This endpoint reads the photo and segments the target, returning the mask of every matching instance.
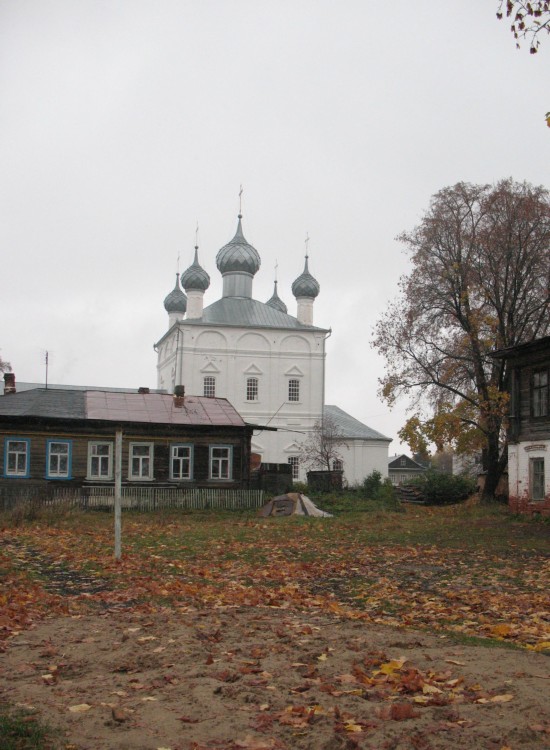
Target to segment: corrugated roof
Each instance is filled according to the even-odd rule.
[[[125,388],[117,387],[82,385],[56,384],[49,383],[46,390],[60,390],[83,391],[103,391],[127,393],[138,393],[138,387],[127,387]],[[46,389],[44,382],[26,382],[17,380],[16,385],[17,393],[30,390],[39,389]],[[149,393],[167,393],[166,389],[156,389],[150,388]],[[0,389],[0,397],[5,394]]]
[[[38,389],[27,390],[2,396],[0,400],[0,415],[7,416],[52,417],[68,419],[86,419],[84,391],[37,388]]]
[[[269,328],[303,330],[309,331],[313,330],[325,332],[329,330],[312,326],[306,326],[298,322],[296,318],[281,311],[265,303],[248,298],[240,297],[225,297],[204,308],[202,317],[198,319],[185,319],[182,324],[189,325],[222,325],[261,328]]]
[[[244,427],[245,424],[240,415],[226,399],[185,396],[181,406],[176,405],[182,402],[171,395],[154,393],[144,394],[106,391],[91,391],[36,389],[8,395],[0,399],[0,416],[54,417],[61,419],[80,419],[157,424],[224,426],[233,426]]]
[[[391,442],[391,439],[362,423],[336,406],[332,405],[325,405],[324,410],[324,415],[331,418],[342,434],[342,437],[352,439],[379,440]]]

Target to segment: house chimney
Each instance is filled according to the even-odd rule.
[[[138,394],[141,394],[146,395],[150,393],[150,391],[149,387],[139,387],[138,390]]]
[[[183,408],[184,404],[185,388],[183,385],[176,385],[174,391],[174,406],[177,408]]]
[[[10,394],[12,393],[16,393],[15,373],[10,372],[4,374],[4,395]]]

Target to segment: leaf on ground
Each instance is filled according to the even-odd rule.
[[[508,624],[501,623],[493,626],[489,629],[490,633],[495,636],[504,638],[509,636],[512,631],[512,627]]]
[[[397,671],[401,670],[407,659],[403,657],[399,659],[395,659],[383,664],[381,664],[379,669],[374,671],[373,674],[381,674],[390,675]]]

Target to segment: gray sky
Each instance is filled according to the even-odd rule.
[[[516,47],[506,23],[496,21],[497,0],[398,0],[382,3],[371,0],[71,0],[0,0],[0,241],[2,250],[0,351],[21,381],[44,381],[44,351],[50,351],[49,381],[57,383],[136,387],[156,384],[156,357],[152,346],[168,328],[162,300],[174,285],[178,254],[182,271],[191,263],[198,220],[201,263],[213,279],[204,304],[221,296],[221,278],[215,266],[216,251],[234,236],[240,183],[243,187],[243,233],[261,254],[262,266],[254,281],[254,297],[265,302],[271,295],[277,260],[280,297],[297,313],[289,285],[303,270],[304,238],[309,233],[310,269],[322,287],[314,308],[314,324],[333,329],[327,356],[327,399],[392,438],[405,420],[405,403],[390,411],[375,395],[384,366],[369,344],[374,323],[396,292],[399,276],[409,268],[396,234],[417,224],[436,190],[459,181],[490,183],[506,177],[548,185],[550,134],[543,117],[550,108],[550,39],[535,57]]]

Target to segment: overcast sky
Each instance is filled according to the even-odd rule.
[[[179,256],[182,271],[192,262],[196,222],[199,226],[200,261],[212,279],[205,305],[221,297],[221,278],[215,266],[215,253],[234,236],[242,182],[244,235],[261,254],[262,265],[254,281],[254,297],[265,302],[271,295],[277,261],[280,297],[296,315],[290,284],[303,271],[305,238],[309,234],[310,270],[322,287],[314,307],[314,324],[334,330],[328,342],[326,400],[394,439],[406,417],[404,403],[391,412],[376,396],[383,363],[369,345],[374,323],[398,291],[398,278],[409,266],[396,235],[417,225],[436,190],[460,181],[491,183],[507,177],[549,186],[550,134],[543,117],[550,108],[550,39],[535,56],[516,48],[506,23],[496,21],[497,0],[340,0],[0,0],[0,189],[1,297],[0,356],[10,361],[18,380],[39,382],[45,379],[44,355],[48,349],[50,383],[131,387],[156,386],[156,356],[152,346],[168,329],[163,299],[174,285]],[[401,450],[396,440],[389,452]]]

